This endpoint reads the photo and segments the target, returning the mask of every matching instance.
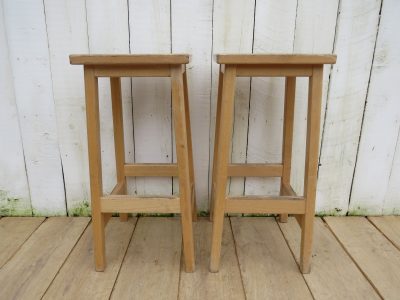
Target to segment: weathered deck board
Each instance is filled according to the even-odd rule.
[[[234,236],[236,242],[237,252],[247,299],[312,299],[312,296],[280,231],[278,226],[273,218],[231,218],[232,225]]]
[[[320,218],[315,218],[313,255],[312,264],[312,270],[310,274],[304,274],[305,279],[315,299],[380,299],[376,292],[351,259],[346,253],[330,231]],[[300,238],[301,232],[296,220],[290,217],[288,223],[278,223],[298,263],[299,260],[300,248]]]
[[[46,293],[43,299],[109,299],[111,293],[132,235],[136,222],[136,218],[132,218],[127,222],[121,222],[116,218],[112,218],[106,228],[106,242],[107,266],[104,272],[96,272],[94,268],[93,253],[92,228],[89,226],[70,255]]]
[[[400,216],[384,216],[380,217],[368,217],[368,219],[393,243],[400,251]]]
[[[326,217],[325,220],[336,236],[348,253],[355,261],[359,267],[369,279],[384,299],[398,299],[400,292],[400,252],[364,217],[344,217],[342,218]]]
[[[194,230],[196,246],[196,273],[185,273],[182,264],[181,269],[181,275],[179,291],[179,299],[245,299],[238,262],[235,251],[235,247],[231,228],[230,226],[229,219],[225,218],[224,227],[222,245],[223,243],[221,256],[222,258],[220,270],[218,273],[210,273],[208,268],[210,256],[211,239],[212,223],[205,220],[200,220],[194,225]]]
[[[7,262],[36,229],[38,228],[45,218],[43,217],[8,217],[0,219],[0,268]]]
[[[180,261],[181,251],[181,240],[180,218],[140,218],[138,222],[130,245],[127,252],[119,275],[116,282],[115,287],[111,295],[112,299],[177,299],[179,282]]]
[[[47,220],[41,225],[23,245],[20,249],[0,270],[1,299],[37,299],[41,298],[52,281],[89,222],[89,218],[79,217],[81,218],[55,217]]]

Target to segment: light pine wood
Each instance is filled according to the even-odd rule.
[[[313,228],[313,220],[315,212],[315,203],[318,169],[319,147],[319,140],[321,105],[322,90],[323,66],[315,66],[313,69],[313,74],[309,81],[309,93],[308,104],[307,127],[306,150],[306,155],[304,181],[304,196],[306,199],[306,209],[305,214],[302,218],[301,229],[302,227],[300,261],[300,268],[303,273],[309,273],[311,270],[311,259]]]
[[[124,170],[125,176],[147,176],[145,177],[154,176],[178,176],[178,168],[177,164],[157,164],[146,163],[142,164],[127,164],[124,166]]]
[[[221,270],[217,273],[210,273],[208,267],[210,254],[212,223],[204,219],[200,219],[194,226],[194,233],[196,244],[196,255],[197,269],[195,273],[191,274],[185,273],[182,267],[181,269],[179,291],[179,299],[202,299],[245,299],[236,252],[235,246],[229,219],[225,219],[222,241],[224,245],[221,255],[225,258],[221,263]]]
[[[107,239],[106,246],[107,250],[108,266],[104,272],[96,272],[93,269],[92,259],[93,243],[92,244],[93,235],[91,225],[89,225],[48,289],[42,299],[109,299],[112,290],[123,261],[126,251],[136,223],[136,218],[129,219],[129,222],[123,223],[119,222],[117,218],[112,218],[109,223],[106,229],[106,236],[111,237]]]
[[[282,161],[283,167],[280,190],[280,194],[283,195],[283,190],[285,186],[290,186],[291,172],[292,151],[293,137],[295,103],[296,85],[296,77],[286,77],[285,88],[284,112],[283,129]],[[288,214],[281,214],[279,218],[280,222],[287,222]]]
[[[278,65],[257,64],[255,65],[237,65],[237,76],[240,77],[283,77],[287,76],[298,77],[309,77],[312,73],[312,66],[302,65],[296,66],[298,65],[288,65],[290,64]]]
[[[152,218],[147,217],[139,219],[131,242],[128,249],[121,269],[110,299],[177,299],[179,282],[181,247],[182,241],[180,230],[179,219],[163,218]]]
[[[132,54],[126,55],[122,54],[114,55],[105,54],[103,55],[99,54],[89,55],[80,55],[70,55],[70,63],[73,64],[96,65],[101,65],[105,66],[110,65],[112,66],[121,65],[125,66],[134,64],[141,65],[162,65],[187,64],[190,60],[190,56],[187,54]]]
[[[101,208],[102,212],[106,212],[111,213],[111,212],[130,213],[180,213],[181,211],[180,199],[177,197],[143,197],[141,198],[128,195],[114,195],[108,196],[101,197]]]
[[[232,225],[242,277],[247,299],[313,299],[302,276],[298,271],[298,267],[288,247],[274,218],[235,218],[231,218]]]
[[[328,64],[334,64],[336,61],[336,55],[332,55],[324,54],[326,55],[306,54],[242,54],[217,54],[216,59],[217,63],[222,64],[274,64],[305,65]]]
[[[329,229],[320,218],[314,218],[314,237],[315,243],[313,253],[313,271],[309,274],[304,274],[304,278],[315,299],[379,299],[379,296],[364,276],[336,239]],[[300,242],[301,230],[294,218],[289,218],[288,223],[279,225],[286,240],[298,264],[299,264]]]
[[[6,218],[0,218],[0,268],[16,253],[21,246],[29,237],[40,225],[46,218],[40,217],[20,217]]]
[[[122,184],[124,188],[120,193],[125,194],[127,193],[126,180],[124,172],[125,158],[124,142],[123,121],[123,110],[122,103],[121,86],[121,82],[120,78],[110,78],[111,95],[112,105],[113,124],[114,134],[114,140],[115,156],[116,166],[117,182]],[[128,214],[122,213],[120,216],[121,221],[126,221],[128,218]]]
[[[43,295],[67,257],[85,229],[89,221],[89,218],[82,218],[55,217],[47,220],[39,227],[23,245],[19,250],[0,270],[0,275],[1,297],[5,299],[40,299]]]
[[[92,221],[94,248],[95,267],[97,271],[104,271],[106,262],[105,261],[105,243],[104,228],[105,224],[104,215],[101,211],[100,198],[103,193],[102,170],[100,131],[98,88],[98,80],[94,75],[93,68],[89,67],[84,67],[85,89],[87,124],[88,148],[90,180],[91,199]]]
[[[221,114],[218,126],[218,140],[214,141],[217,146],[217,160],[215,166],[215,176],[211,181],[215,181],[213,207],[213,225],[211,249],[210,268],[210,272],[217,272],[219,268],[221,248],[221,244],[225,207],[225,197],[227,182],[227,175],[229,151],[231,146],[231,140],[233,123],[234,103],[236,76],[236,69],[233,65],[225,68],[221,98]]]
[[[378,217],[368,217],[368,218],[378,229],[384,235],[400,250],[400,216],[380,216]]]
[[[255,177],[271,177],[282,176],[283,169],[282,164],[258,164],[255,163],[251,164],[228,164],[228,176],[238,176],[242,177],[246,176]]]
[[[265,197],[257,196],[245,196],[243,197],[231,197],[227,198],[225,211],[232,213],[255,213],[263,214],[267,213],[278,214],[282,213],[303,214],[305,213],[306,203],[305,199],[288,196]]]
[[[358,266],[384,299],[397,299],[400,292],[400,271],[400,259],[399,250],[388,240],[364,217],[344,217],[338,218],[330,217],[326,217],[325,220],[339,241]]]
[[[172,106],[174,125],[176,150],[177,156],[177,162],[179,173],[179,189],[180,203],[183,243],[183,247],[186,272],[193,272],[195,263],[193,234],[192,223],[192,211],[191,207],[192,199],[191,176],[193,174],[190,163],[189,146],[188,138],[191,135],[186,131],[190,131],[190,127],[188,127],[186,116],[187,113],[185,104],[184,85],[182,70],[180,67],[175,67],[171,69],[172,77],[171,81],[172,95]]]

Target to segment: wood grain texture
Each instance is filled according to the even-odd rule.
[[[210,255],[212,222],[201,219],[194,224],[194,231],[196,247],[196,272],[191,274],[184,271],[183,267],[181,268],[179,292],[179,299],[245,299],[238,262],[236,255],[234,242],[229,220],[225,219],[222,242],[222,259],[219,273],[213,273],[209,272],[208,265]]]
[[[44,4],[48,42],[50,57],[50,64],[52,79],[52,84],[58,133],[58,140],[63,168],[67,210],[70,215],[78,214],[89,215],[88,209],[83,209],[90,202],[87,151],[87,140],[86,129],[83,73],[81,68],[70,66],[67,58],[70,53],[81,52],[89,52],[85,2],[79,1],[64,1],[58,2],[45,0]]]
[[[104,272],[95,272],[93,262],[93,238],[91,225],[87,228],[74,249],[71,253],[47,291],[43,298],[44,299],[109,299],[113,287],[122,263],[127,248],[136,223],[136,218],[131,219],[127,222],[121,222],[116,218],[112,218],[106,228],[107,267]]]
[[[314,243],[312,259],[312,270],[310,274],[304,274],[304,277],[315,299],[368,299],[379,299],[379,297],[373,288],[341,246],[324,223],[320,218],[314,218]],[[278,223],[288,244],[299,265],[300,243],[300,228],[294,218],[289,218],[288,223],[284,224]]]
[[[364,217],[346,217],[340,218],[326,217],[325,220],[337,238],[365,275],[375,287],[381,296],[385,299],[395,299],[399,296],[400,287],[398,283],[400,280],[400,259],[399,250],[391,243]]]
[[[247,299],[313,299],[291,253],[290,252],[278,226],[273,218],[231,218],[234,237],[236,244],[238,257]],[[289,283],[291,288],[286,288]]]
[[[334,51],[337,55],[338,59],[332,70],[327,101],[327,111],[324,128],[318,178],[317,203],[317,211],[330,213],[343,214],[347,211],[353,174],[354,170],[358,144],[370,73],[376,37],[380,6],[380,0],[371,0],[369,1],[345,1],[340,3],[340,13],[338,18]]]
[[[40,217],[33,218],[29,217],[15,217],[13,218],[4,218],[0,219],[0,268],[16,253],[21,246],[29,237],[40,225],[46,218]]]
[[[383,216],[381,217],[368,217],[368,218],[378,229],[379,230],[400,250],[400,216]]]
[[[120,0],[111,2],[106,0],[102,1],[90,0],[86,2],[87,11],[87,15],[89,42],[89,50],[90,54],[103,54],[101,53],[113,54],[130,53],[128,18],[128,5],[126,1]],[[101,128],[102,165],[104,177],[104,191],[110,193],[116,182],[115,156],[114,150],[110,84],[108,78],[101,78],[99,81],[99,96],[100,106]],[[132,111],[132,100],[131,83],[130,79],[122,78],[122,99],[124,126],[125,160],[128,163],[134,163],[134,149]],[[132,194],[136,192],[135,179],[130,177],[127,181],[128,193]]]
[[[251,103],[249,115],[249,128],[247,158],[247,162],[252,163],[280,163],[282,159],[283,114],[283,110],[285,83],[283,78],[253,78],[251,88]],[[278,3],[269,0],[257,1],[255,16],[254,39],[254,53],[292,53],[293,47],[297,1],[289,0],[281,1]],[[280,178],[247,178],[245,186],[246,194],[250,195],[275,194],[279,194],[280,184]]]
[[[333,51],[338,9],[338,0],[331,1],[317,0],[298,0],[296,21],[295,36],[293,48],[294,53],[332,53]],[[294,130],[293,143],[293,151],[291,175],[291,183],[297,194],[302,195],[304,184],[304,172],[306,136],[307,112],[308,84],[308,79],[302,78],[297,78],[296,85]],[[324,66],[321,115],[321,130],[323,127],[329,78],[332,65]]]
[[[194,176],[196,183],[196,199],[198,210],[203,211],[208,210],[208,172],[209,168],[210,108],[211,81],[210,74],[212,59],[211,61],[212,41],[212,9],[213,1],[209,0],[205,1],[183,1],[171,0],[171,6],[172,24],[171,22],[172,50],[173,53],[185,52],[191,53],[191,61],[187,68],[188,83],[192,137],[194,165]],[[178,185],[174,183],[174,192],[178,190]]]
[[[213,47],[212,51],[214,54],[221,53],[252,53],[255,2],[255,0],[243,1],[238,0],[232,1],[215,0],[213,14]],[[239,78],[237,82],[235,97],[235,105],[234,126],[232,140],[232,146],[231,161],[237,163],[246,163],[247,149],[248,117],[250,90],[250,78]],[[210,151],[213,151],[214,145],[214,140],[216,109],[216,103],[218,88],[219,66],[214,62],[212,66],[211,120],[210,129],[211,134],[210,145]],[[229,193],[235,196],[242,196],[244,193],[244,178],[231,178],[229,186]],[[210,168],[210,174],[209,178],[210,182],[209,187],[211,190],[211,180],[212,168]],[[213,158],[210,156],[210,166],[213,166]]]
[[[2,289],[1,297],[5,299],[36,299],[41,298],[52,281],[89,222],[89,218],[76,218],[58,217],[46,220],[32,235],[23,245],[17,253],[0,270],[0,285]]]
[[[169,78],[132,78],[133,113],[135,149],[135,162],[142,163],[171,163],[173,159],[173,148],[171,112],[171,87]],[[170,2],[161,0],[152,1],[140,0],[128,0],[129,15],[130,49],[133,54],[166,54],[171,53]],[[137,178],[137,194],[142,195],[146,194],[159,195],[167,195],[172,193],[172,178]]]
[[[25,166],[25,160],[19,122],[19,118],[16,103],[14,85],[8,46],[5,24],[3,16],[3,4],[0,2],[0,14],[1,18],[0,23],[0,59],[0,96],[1,100],[0,117],[0,138],[1,142],[0,153],[0,215],[21,215],[32,216],[32,211],[29,188]]]
[[[125,66],[130,65],[143,65],[147,64],[152,65],[159,65],[164,64],[168,65],[173,64],[185,64],[189,63],[190,58],[190,54],[148,54],[144,55],[138,54],[118,54],[112,55],[106,54],[100,55],[102,54],[93,55],[75,54],[69,56],[71,64],[98,65],[103,65],[101,66],[110,65],[114,66],[117,65],[121,65]]]
[[[394,212],[395,205],[385,205],[386,195],[390,180],[397,145],[397,141],[400,131],[400,103],[399,99],[400,87],[394,82],[400,82],[400,75],[398,71],[400,67],[400,35],[392,33],[392,28],[399,25],[400,1],[383,1],[375,52],[368,92],[358,153],[357,163],[354,175],[349,211],[359,215],[376,214],[382,211],[389,214]]]
[[[297,55],[289,54],[261,54],[217,54],[216,59],[217,63],[222,64],[245,64],[243,65],[251,64],[269,64],[273,65],[277,64],[304,65],[327,64],[334,64],[336,61],[336,55],[322,54],[295,54]]]
[[[51,76],[46,28],[43,4],[41,0],[29,1],[8,1],[3,1],[3,14],[9,50],[9,56],[13,75],[17,108],[24,151],[26,169],[30,192],[32,208],[35,215],[66,215],[64,187],[62,172],[62,162],[60,156],[53,92],[51,82]]]
[[[399,201],[400,187],[399,183],[400,181],[400,131],[397,140],[396,148],[394,156],[393,163],[391,169],[391,173],[389,179],[388,187],[385,196],[385,200],[383,208],[383,213],[388,215],[393,214],[400,215]]]
[[[176,299],[178,294],[181,247],[182,242],[179,219],[163,218],[140,218],[138,222],[131,242],[126,254],[123,265],[120,272],[111,296],[112,299],[153,299],[157,298],[166,299]]]

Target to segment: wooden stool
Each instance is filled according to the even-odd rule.
[[[211,206],[213,226],[210,268],[211,272],[217,272],[219,268],[224,213],[270,213],[281,214],[281,221],[286,221],[288,214],[294,214],[302,230],[301,239],[300,268],[303,273],[310,273],[310,265],[313,229],[313,219],[315,211],[315,202],[318,162],[321,102],[322,91],[323,64],[334,64],[337,56],[331,55],[217,55],[216,60],[220,64],[219,83],[214,150],[214,157],[212,183],[212,193],[213,201]],[[232,135],[235,87],[236,77],[285,77],[286,81],[282,157],[282,163],[274,164],[232,164],[228,163]],[[309,77],[309,87],[305,173],[304,196],[297,196],[293,190],[290,183],[295,91],[296,77]],[[233,176],[246,177],[281,177],[281,183],[280,196],[270,197],[259,196],[235,197],[227,197],[225,193],[228,178]]]
[[[104,228],[113,213],[120,213],[121,219],[126,221],[128,213],[181,213],[184,257],[187,272],[193,272],[195,265],[192,219],[196,219],[196,207],[194,193],[194,178],[189,110],[186,69],[186,65],[189,61],[189,55],[70,55],[70,63],[84,65],[89,162],[91,195],[92,221],[94,236],[94,251],[96,271],[103,271],[105,267],[105,237]],[[171,77],[172,95],[172,108],[176,142],[177,164],[125,164],[123,122],[120,77]],[[117,183],[109,196],[103,196],[101,158],[99,112],[98,89],[98,77],[110,77],[117,177]],[[126,176],[179,176],[180,197],[133,197],[126,194]]]

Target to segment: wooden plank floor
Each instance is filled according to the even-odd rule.
[[[103,272],[95,272],[93,265],[92,231],[89,218],[0,218],[0,299],[187,299],[399,299],[400,291],[400,217],[337,217],[315,218],[315,240],[313,253],[312,272],[304,276],[298,270],[300,231],[296,221],[292,218],[285,224],[278,223],[272,217],[231,217],[225,219],[220,273],[208,273],[210,248],[211,224],[207,219],[200,219],[194,226],[196,246],[196,273],[185,273],[183,268],[181,231],[179,218],[130,218],[128,222],[121,222],[116,218],[111,219],[106,230],[107,269]]]

